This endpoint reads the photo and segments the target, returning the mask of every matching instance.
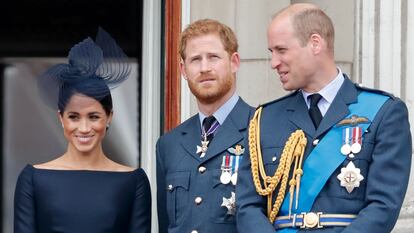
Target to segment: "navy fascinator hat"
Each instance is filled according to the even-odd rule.
[[[95,42],[89,37],[70,48],[68,56],[68,64],[57,64],[48,69],[38,80],[38,86],[42,99],[50,106],[56,106],[56,101],[59,109],[62,113],[73,94],[79,94],[87,96],[110,105],[110,110],[112,110],[112,101],[110,89],[114,88],[127,79],[130,73],[131,69],[128,62],[128,58],[112,37],[105,31],[99,27]]]

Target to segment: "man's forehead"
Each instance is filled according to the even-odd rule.
[[[206,49],[213,50],[211,49],[217,50],[221,50],[225,49],[223,43],[218,35],[212,34],[206,34],[208,35],[203,35],[192,38],[187,41],[186,51],[193,50],[202,50]]]
[[[205,34],[201,34],[190,37],[187,41],[187,45],[188,44],[195,41],[210,40],[219,40],[221,43],[221,41],[220,37],[218,33],[207,33]]]
[[[274,19],[270,25],[269,25],[267,33],[268,35],[268,37],[273,37],[278,36],[276,37],[285,36],[290,36],[294,34],[294,29],[292,24],[289,18],[283,18],[279,19]]]

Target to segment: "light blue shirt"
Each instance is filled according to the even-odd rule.
[[[219,123],[221,125],[222,125],[229,114],[233,109],[237,103],[239,99],[239,97],[235,92],[232,97],[223,104],[213,115]],[[200,125],[202,125],[203,119],[209,116],[205,116],[203,113],[199,112]]]
[[[331,81],[331,82],[318,92],[322,97],[320,101],[318,103],[318,108],[320,109],[322,116],[324,116],[329,108],[344,81],[344,77],[342,72],[340,68],[338,67],[337,66],[338,74],[335,79]],[[308,98],[308,96],[316,93],[309,93],[303,90],[301,91],[307,105],[308,109],[310,108],[310,101]]]

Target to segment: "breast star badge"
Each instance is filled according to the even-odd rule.
[[[336,177],[340,180],[340,184],[343,188],[344,186],[348,192],[349,193],[351,193],[354,189],[355,188],[360,186],[360,182],[365,178],[360,174],[360,169],[355,167],[354,163],[351,160],[346,167],[341,168],[341,173]]]
[[[222,207],[226,207],[227,209],[227,214],[230,215],[235,215],[236,209],[235,197],[235,193],[233,192],[231,192],[231,197],[227,198],[223,197],[223,203],[221,205]]]

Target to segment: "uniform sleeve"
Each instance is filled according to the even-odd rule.
[[[380,119],[375,119],[371,126],[378,120],[372,157],[372,162],[370,165],[367,178],[366,198],[368,205],[359,212],[358,216],[351,225],[344,229],[343,233],[371,232],[382,233],[387,233],[391,231],[397,221],[407,188],[410,172],[412,145],[410,127],[408,120],[408,112],[404,103],[397,99],[387,101],[377,115]]]
[[[34,195],[32,178],[33,176],[33,168],[27,165],[20,174],[18,178],[15,191],[14,202],[14,233],[36,233],[37,231],[35,212]]]
[[[151,194],[149,181],[145,173],[142,169],[137,169],[137,178],[138,180],[136,190],[135,197],[131,219],[130,233],[151,233]]]
[[[237,212],[237,228],[239,233],[249,233],[253,232],[268,233],[275,233],[275,230],[266,215],[266,203],[267,199],[259,195],[256,191],[251,172],[250,154],[247,146],[246,148],[247,153],[245,153],[244,158],[239,169],[239,174],[238,183],[236,187],[236,204],[238,209]]]
[[[166,191],[165,186],[166,188],[165,176],[164,167],[162,162],[163,162],[161,158],[160,149],[161,140],[160,139],[157,143],[156,150],[156,168],[157,190],[157,207],[158,219],[159,233],[167,233],[168,231],[168,224],[169,226],[166,204]]]

